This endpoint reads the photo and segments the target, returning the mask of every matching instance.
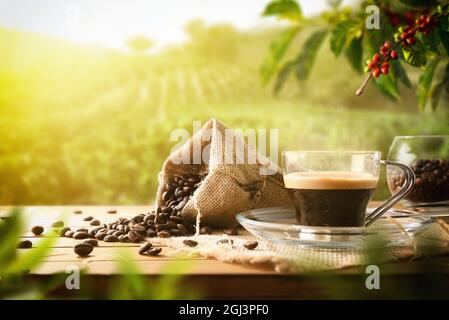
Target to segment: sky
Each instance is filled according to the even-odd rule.
[[[31,31],[37,33],[62,37],[82,43],[96,44],[109,47],[124,48],[125,39],[138,35],[144,35],[152,39],[159,48],[175,43],[181,43],[187,39],[184,30],[185,24],[192,19],[201,18],[209,24],[226,22],[232,24],[238,28],[244,30],[257,26],[277,23],[272,19],[262,18],[260,14],[268,0],[101,0],[0,0],[0,27]],[[304,14],[311,15],[319,12],[326,8],[326,0],[300,0]]]

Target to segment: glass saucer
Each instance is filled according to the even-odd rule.
[[[297,225],[296,216],[294,209],[282,208],[271,208],[255,209],[244,212],[237,215],[237,220],[244,228],[257,237],[279,243],[297,245],[308,247],[341,248],[362,248],[365,242],[374,237],[378,237],[385,241],[387,246],[406,245],[410,243],[411,237],[424,230],[433,222],[432,218],[426,217],[422,217],[396,216],[392,219],[384,217],[380,218],[367,228],[363,227],[314,227]]]

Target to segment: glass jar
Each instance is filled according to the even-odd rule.
[[[411,192],[405,197],[406,203],[410,205],[442,203],[449,204],[449,135],[423,135],[419,136],[399,136],[395,137],[388,154],[387,159],[409,165],[415,173],[416,177],[415,185]],[[395,167],[387,166],[387,177],[389,189],[392,194],[396,193],[404,183],[403,173]]]

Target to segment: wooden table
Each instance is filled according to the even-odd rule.
[[[163,247],[160,255],[155,257],[138,255],[139,244],[127,243],[101,243],[88,258],[80,258],[73,251],[73,245],[80,240],[57,237],[50,253],[39,266],[31,271],[29,277],[39,282],[57,272],[65,272],[67,267],[75,265],[86,271],[88,276],[98,284],[98,288],[103,288],[120,275],[118,261],[124,258],[131,261],[138,267],[141,274],[150,279],[157,279],[163,275],[182,272],[182,287],[196,287],[203,297],[212,298],[273,298],[277,299],[292,298],[322,298],[331,297],[326,283],[321,283],[320,279],[325,279],[326,275],[290,275],[276,273],[268,268],[223,263],[212,259],[203,258],[171,257],[164,254],[170,250]],[[141,206],[113,207],[118,212],[114,214],[106,213],[111,207],[97,206],[54,206],[50,207],[26,207],[24,211],[28,230],[35,225],[41,225],[48,231],[52,222],[64,217],[67,225],[73,228],[84,227],[92,227],[82,219],[90,215],[104,223],[112,222],[119,217],[131,217],[137,214],[148,212],[149,207]],[[365,270],[360,268],[351,268],[331,273],[339,278],[338,288],[343,292],[349,288],[359,290],[355,297],[376,297],[381,293],[366,290],[364,283],[366,277]],[[408,283],[424,274],[421,268],[423,261],[418,260],[411,262],[403,262],[383,266],[383,279],[391,279]],[[437,261],[444,271],[442,275],[444,283],[449,284],[449,258],[441,257]],[[28,231],[22,237],[36,243],[46,236],[34,236]],[[10,207],[0,207],[0,215],[8,211]],[[75,214],[74,210],[81,210],[83,214]],[[449,297],[449,285],[445,294]],[[62,294],[71,296],[71,293],[63,292]],[[174,265],[186,268],[173,268]]]

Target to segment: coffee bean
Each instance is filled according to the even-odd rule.
[[[27,249],[32,248],[32,242],[29,240],[23,240],[17,243],[17,248],[23,249]]]
[[[63,235],[68,238],[72,238],[75,232],[70,230],[69,230]]]
[[[86,240],[82,243],[87,243],[94,247],[98,246],[98,241],[95,239],[89,239],[87,240]]]
[[[73,236],[74,239],[85,239],[89,238],[89,234],[86,232],[82,231],[78,231],[74,233]]]
[[[76,214],[82,214],[82,210],[74,210],[73,213]]]
[[[63,237],[63,235],[64,237],[66,233],[71,230],[70,227],[66,227],[62,228],[59,232],[59,236]]]
[[[86,228],[79,228],[74,231],[76,232],[83,232],[88,233],[88,229]]]
[[[117,231],[113,229],[109,229],[106,233],[108,234],[106,235],[112,235]]]
[[[251,250],[255,249],[258,245],[258,242],[256,241],[246,241],[243,245],[246,249]]]
[[[232,244],[234,243],[232,239],[221,239],[217,241],[217,244]]]
[[[142,255],[147,252],[147,251],[151,249],[152,245],[152,243],[148,242],[144,243],[144,244],[140,246],[139,251],[138,251],[140,255]]]
[[[33,227],[32,227],[31,231],[34,235],[38,236],[42,234],[44,230],[45,229],[41,226],[35,226]]]
[[[93,246],[91,244],[84,242],[77,244],[74,247],[74,251],[77,255],[81,257],[85,257],[89,255],[93,250]]]
[[[154,230],[148,230],[147,233],[147,237],[152,238],[156,236],[157,236],[157,232]]]
[[[164,230],[163,231],[159,231],[157,234],[158,237],[163,238],[167,238],[171,236],[171,235],[168,231]]]
[[[108,242],[117,242],[119,241],[117,236],[112,235],[108,235],[104,237],[103,241]]]
[[[167,230],[171,229],[170,225],[166,224],[156,224],[155,227],[157,231],[160,231]]]
[[[213,230],[212,232],[212,229],[206,226],[202,227],[200,229],[200,234],[208,234],[208,235],[212,234]]]
[[[60,220],[53,222],[51,225],[52,228],[62,228],[64,226],[64,222]]]
[[[96,218],[94,221],[93,219],[90,223],[91,226],[98,226],[102,223],[98,220]]]
[[[186,235],[188,234],[188,230],[186,228],[183,224],[177,224],[177,226],[176,226],[179,231],[180,231],[182,235]]]
[[[237,228],[232,228],[228,229],[226,229],[225,228],[224,233],[230,236],[235,236],[239,234]]]
[[[112,234],[117,237],[118,237],[122,235],[124,235],[124,233],[120,231],[116,231]]]
[[[416,178],[415,185],[410,193],[405,198],[413,202],[426,202],[428,203],[440,201],[445,201],[449,200],[449,181],[447,177],[449,174],[449,160],[438,159],[420,159],[411,164],[411,168],[415,172]],[[396,191],[401,188],[405,180],[404,172],[399,174],[389,174],[389,185],[393,187],[393,191]]]
[[[116,214],[117,212],[117,210],[113,209],[111,209],[106,212],[109,214]]]
[[[199,243],[193,240],[187,239],[183,241],[184,244],[190,247],[196,247],[198,244]]]
[[[94,217],[92,216],[88,216],[84,218],[83,221],[90,221],[94,220]]]
[[[155,256],[159,254],[162,250],[162,248],[152,248],[145,253],[151,256]]]
[[[96,233],[95,229],[91,230],[90,229],[88,233],[90,238],[95,238],[95,236],[97,232]]]
[[[169,220],[170,219],[172,221],[179,223],[183,222],[183,221],[182,217],[176,216],[170,216]]]
[[[107,235],[107,233],[105,232],[100,232],[96,234],[95,237],[97,240],[104,240],[104,239]]]
[[[133,243],[137,243],[143,240],[141,236],[136,232],[132,230],[130,230],[127,235],[128,235],[129,241]]]
[[[177,236],[175,237],[179,236],[184,235],[177,229],[172,229],[168,230],[172,236]]]
[[[125,243],[129,242],[129,239],[127,235],[120,235],[122,236],[118,236],[119,243],[120,242]]]

